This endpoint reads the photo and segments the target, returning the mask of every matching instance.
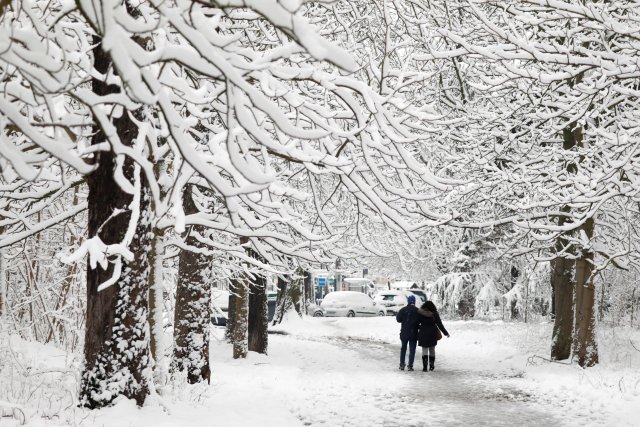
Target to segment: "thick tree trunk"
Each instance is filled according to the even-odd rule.
[[[147,315],[148,259],[150,222],[147,209],[148,196],[143,189],[143,199],[140,206],[141,214],[130,249],[134,256],[133,262],[123,262],[123,267],[118,282],[99,292],[98,287],[112,276],[113,266],[106,270],[89,268],[87,272],[87,311],[85,341],[85,369],[82,379],[80,396],[82,405],[92,408],[107,407],[119,394],[134,400],[141,406],[149,392],[149,372],[151,367],[149,349],[149,331]],[[110,241],[114,237],[122,237],[126,230],[126,224],[121,224],[124,228],[116,231],[110,227],[104,227],[100,235],[104,243],[115,243],[120,240]],[[95,233],[96,218],[90,184],[89,208],[90,224],[89,229]],[[113,194],[117,186],[103,186],[110,189]],[[106,198],[100,198],[103,204]]]
[[[150,229],[149,200],[144,179],[140,175],[141,185],[139,207],[140,217],[137,222],[135,233],[129,248],[134,256],[133,262],[122,261],[122,269],[119,279],[106,289],[98,290],[100,285],[112,278],[115,269],[111,262],[106,270],[99,267],[87,270],[87,306],[84,355],[85,363],[80,392],[81,405],[92,408],[107,406],[120,395],[133,399],[141,406],[149,392],[150,377],[149,330],[147,317],[148,303],[148,258]],[[88,178],[88,238],[98,235],[105,244],[121,243],[127,231],[132,212],[130,208],[133,198],[122,190],[114,179],[115,157],[111,151],[97,154],[98,167]],[[123,144],[131,145],[137,136],[137,128],[127,113],[114,120],[114,125]],[[110,67],[110,60],[100,47],[100,38],[96,36],[94,40],[94,57],[96,70],[105,75]],[[117,92],[114,88],[95,78],[92,82],[93,92],[99,96]],[[134,165],[130,159],[126,159],[123,171],[125,178],[132,182],[136,179]],[[92,145],[104,142],[106,138],[102,130],[96,127],[92,139]],[[117,209],[123,211],[111,217]]]
[[[556,302],[556,297],[555,280],[552,278],[550,281],[551,292],[550,319],[555,321],[556,313],[555,308]],[[551,268],[552,275],[555,268],[555,266],[554,261],[553,260],[550,264]]]
[[[552,261],[551,277],[552,287],[555,293],[554,301],[555,305],[554,309],[555,313],[551,353],[552,360],[565,360],[570,358],[573,340],[574,304],[574,261],[560,256]],[[565,239],[560,238],[556,244],[557,249],[566,243]]]
[[[594,253],[588,249],[583,249],[579,257],[576,262],[576,299],[574,353],[581,367],[588,367],[593,366],[598,363],[598,351],[595,336],[595,288],[593,280],[593,265]],[[594,220],[590,217],[580,229],[584,232],[589,240],[593,238],[594,224]]]
[[[232,343],[235,323],[236,317],[236,311],[235,313],[236,303],[235,301],[236,297],[236,293],[235,291],[236,287],[241,286],[241,281],[235,278],[230,281],[229,288],[229,296],[227,318],[225,335],[227,342]]]
[[[233,290],[234,296],[230,301],[230,306],[233,302],[233,314],[231,338],[233,349],[233,359],[246,358],[248,350],[248,317],[249,305],[248,284],[246,278],[242,277],[234,280],[234,288]],[[231,315],[231,306],[230,313]]]
[[[552,360],[564,360],[570,357],[573,344],[574,310],[574,302],[575,284],[574,280],[575,266],[575,261],[567,258],[562,253],[571,255],[575,252],[566,248],[570,245],[568,236],[562,235],[556,240],[555,247],[556,258],[551,262],[551,284],[554,294],[554,324],[552,340],[551,356]],[[580,129],[575,127],[576,123],[570,123],[563,130],[563,149],[568,151],[573,150],[581,143],[582,134]],[[560,210],[568,215],[558,217],[558,226],[562,227],[568,223],[567,217],[571,212],[571,207],[565,206]],[[569,174],[575,174],[578,166],[572,162],[564,166]]]
[[[264,354],[267,354],[268,342],[268,322],[267,299],[266,289],[267,285],[267,281],[265,276],[260,274],[254,274],[249,281],[249,296],[248,319],[248,350]]]
[[[182,249],[179,256],[179,272],[176,297],[174,329],[174,353],[173,366],[175,370],[187,372],[187,381],[192,384],[205,380],[210,383],[209,348],[209,326],[211,319],[211,257],[203,254]],[[185,214],[193,214],[198,211],[193,200],[192,186],[185,190],[183,203]],[[203,246],[192,233],[202,231],[199,226],[193,226],[185,240],[187,244],[196,248]]]

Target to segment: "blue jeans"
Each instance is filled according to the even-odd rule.
[[[405,365],[405,359],[407,347],[407,344],[409,344],[409,360],[408,367],[413,367],[415,356],[416,350],[417,340],[401,339],[400,365],[404,367]]]

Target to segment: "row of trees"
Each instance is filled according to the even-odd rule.
[[[318,2],[173,1],[31,2],[15,0],[4,6],[0,20],[0,194],[0,248],[25,260],[20,269],[2,262],[2,278],[22,273],[26,299],[45,280],[26,257],[39,253],[44,261],[62,252],[65,266],[53,262],[49,268],[62,286],[55,302],[30,300],[30,317],[61,311],[82,270],[86,256],[86,315],[81,400],[88,407],[101,407],[123,394],[142,404],[150,389],[166,380],[162,329],[165,315],[165,267],[171,261],[177,266],[172,370],[185,370],[191,383],[210,379],[207,327],[210,315],[210,287],[214,276],[230,280],[233,288],[231,334],[235,357],[245,357],[247,350],[266,351],[265,272],[286,275],[320,262],[382,257],[411,272],[425,259],[444,274],[473,274],[470,252],[507,260],[504,270],[514,279],[534,270],[525,259],[549,263],[555,321],[552,357],[565,360],[574,351],[582,367],[598,363],[594,330],[596,273],[612,267],[636,270],[635,224],[637,208],[637,76],[636,5],[624,2],[470,1],[405,2],[397,0]],[[61,317],[33,330],[35,339],[61,342]],[[441,259],[443,235],[456,241],[454,263]]]
[[[420,137],[415,132],[430,115],[415,107],[402,106],[399,98],[381,93],[344,71],[355,71],[356,64],[345,51],[318,37],[302,15],[308,8],[290,9],[275,1],[249,7],[228,1],[207,5],[187,1],[138,3],[107,1],[97,3],[12,3],[3,10],[2,23],[7,49],[3,50],[2,150],[3,200],[3,246],[8,247],[29,238],[41,239],[43,230],[61,231],[82,224],[86,209],[86,231],[50,253],[66,252],[62,259],[74,266],[87,255],[84,351],[85,363],[80,392],[81,404],[93,408],[107,405],[121,394],[142,404],[155,383],[162,382],[163,258],[178,247],[178,276],[175,303],[173,369],[186,371],[189,382],[208,380],[209,291],[215,271],[234,282],[232,336],[235,357],[245,357],[247,349],[266,351],[266,322],[263,269],[284,274],[305,263],[355,256],[373,228],[404,232],[448,219],[447,214],[426,210],[430,188],[442,190],[448,185],[413,158],[410,148]],[[69,210],[68,191],[81,199]]]

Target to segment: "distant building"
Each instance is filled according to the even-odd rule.
[[[416,281],[395,281],[390,283],[390,285],[391,289],[396,290],[416,289],[420,287],[419,286]]]

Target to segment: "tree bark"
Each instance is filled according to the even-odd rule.
[[[235,310],[236,304],[235,300],[236,298],[236,293],[235,291],[236,287],[241,286],[241,282],[235,278],[231,280],[229,286],[229,291],[228,310],[227,315],[226,330],[225,335],[227,342],[232,343],[233,339],[234,327],[236,318],[236,314]]]
[[[513,265],[510,270],[510,279],[511,289],[515,288],[520,272],[517,267]],[[517,319],[520,315],[517,304],[518,303],[517,299],[513,298],[510,303],[510,315],[511,319]]]
[[[309,314],[308,308],[310,304],[315,303],[315,298],[312,277],[310,272],[306,270],[303,271],[304,281],[304,290],[305,288],[304,297],[304,302],[305,314]]]
[[[153,221],[154,233],[152,240],[151,251],[149,256],[151,269],[149,277],[149,321],[151,334],[150,347],[151,352],[154,362],[154,381],[156,385],[156,391],[162,395],[162,388],[168,381],[166,346],[163,339],[164,335],[164,256],[165,252],[164,241],[164,230],[160,229],[156,227],[157,217]],[[166,173],[166,169],[164,161],[160,160],[156,160],[154,164],[154,175],[161,176]],[[152,211],[156,211],[155,201],[152,200]],[[161,196],[165,198],[166,192],[161,189]]]
[[[4,254],[4,248],[0,248],[0,323],[5,324],[5,319],[6,311],[5,307],[6,295],[6,272]],[[0,228],[0,234],[3,232],[2,228]]]
[[[554,300],[555,304],[554,310],[555,314],[552,339],[551,356],[552,360],[565,360],[570,358],[573,340],[574,302],[574,270],[575,262],[559,255],[551,262],[551,274],[552,288],[555,294]],[[564,246],[568,244],[566,238],[559,238],[556,243],[556,253],[560,252]],[[560,225],[565,220],[560,220]]]
[[[249,295],[248,318],[248,350],[264,354],[267,354],[268,342],[268,322],[267,299],[266,289],[267,285],[266,276],[256,273],[249,280]]]
[[[276,311],[274,315],[272,324],[275,325],[281,323],[287,308],[288,292],[288,277],[285,279],[284,277],[278,276],[277,282],[278,292],[276,304]]]
[[[210,383],[209,348],[209,326],[211,319],[211,257],[194,251],[182,250],[179,256],[179,272],[177,288],[174,327],[174,353],[173,366],[174,370],[187,372],[187,380],[191,385],[205,380]],[[185,191],[183,203],[186,216],[198,212],[193,199],[193,187],[189,186]],[[193,233],[204,231],[201,226],[192,226],[185,240],[188,245],[196,248],[204,246],[196,238]]]
[[[297,277],[295,281],[289,287],[288,292],[291,303],[298,314],[298,315],[302,316],[303,312],[303,295],[304,283],[303,272],[300,268],[296,272]]]
[[[140,180],[139,200],[137,206],[132,206],[133,196],[123,191],[114,178],[116,159],[112,151],[96,153],[97,169],[87,177],[88,190],[88,238],[98,237],[106,244],[121,243],[127,232],[133,209],[138,211],[140,215],[135,225],[135,232],[129,247],[134,257],[130,263],[122,258],[122,268],[119,278],[110,286],[100,291],[98,287],[114,275],[114,264],[110,262],[106,271],[99,267],[87,270],[87,306],[84,355],[85,361],[80,390],[80,405],[92,408],[108,406],[119,394],[134,400],[141,406],[149,393],[150,379],[149,329],[147,316],[148,304],[148,259],[151,218],[149,210],[149,195],[143,173],[136,177],[135,167],[131,158],[125,158],[122,170],[125,179],[133,183],[136,179]],[[133,145],[139,129],[126,112],[112,120],[122,144]],[[102,75],[107,76],[111,67],[110,57],[101,48],[101,38],[94,35],[94,67]],[[97,78],[92,78],[92,90],[98,97],[117,93],[119,89]],[[95,145],[103,142],[107,139],[101,128],[95,125],[91,143]]]
[[[162,230],[156,230],[152,239],[149,263],[151,268],[149,278],[149,314],[150,336],[150,349],[154,362],[154,379],[157,391],[160,392],[162,386],[166,383],[167,379],[165,363],[165,347],[163,338],[164,332],[164,298],[163,273],[164,239]]]
[[[573,344],[573,329],[574,325],[575,261],[568,258],[561,253],[571,255],[574,251],[568,250],[569,240],[568,235],[562,235],[556,240],[555,247],[556,258],[552,262],[551,284],[554,294],[554,324],[552,340],[551,359],[556,360],[565,360],[570,357]],[[582,134],[581,129],[575,127],[577,123],[569,123],[563,130],[563,149],[570,151],[581,144]],[[560,210],[568,215],[558,217],[558,226],[562,227],[568,223],[567,217],[572,212],[570,206],[563,206]],[[569,174],[574,174],[578,171],[576,163],[572,162],[567,164],[565,168]],[[580,76],[575,79],[579,82]]]
[[[82,377],[80,397],[82,405],[91,408],[99,408],[109,405],[119,394],[134,400],[140,407],[149,393],[150,377],[149,329],[147,316],[148,302],[148,277],[149,267],[147,255],[149,250],[150,220],[148,205],[149,196],[143,186],[140,204],[141,216],[137,224],[135,234],[129,247],[135,258],[131,262],[123,261],[122,271],[117,282],[102,291],[98,291],[98,287],[112,276],[114,268],[111,264],[107,270],[87,268],[87,309],[85,343],[85,369]],[[130,214],[121,214],[105,222],[105,216],[118,207],[126,209],[127,205],[119,204],[126,199],[115,183],[107,185],[92,174],[89,185],[89,236],[99,235],[106,244],[119,242],[125,233]],[[112,179],[110,169],[99,176],[105,180]],[[104,223],[102,230],[97,229]]]
[[[235,285],[232,292],[236,294],[230,300],[230,304],[233,303],[233,316],[231,336],[233,351],[233,359],[246,358],[248,350],[248,313],[249,309],[248,292],[248,284],[246,278],[242,277],[234,280]]]
[[[593,268],[594,252],[587,248],[583,248],[576,262],[576,299],[574,352],[581,367],[591,367],[598,363],[598,350],[595,335],[595,288],[593,280]],[[589,217],[581,227],[580,231],[584,232],[589,240],[592,240],[594,229],[594,219]]]

